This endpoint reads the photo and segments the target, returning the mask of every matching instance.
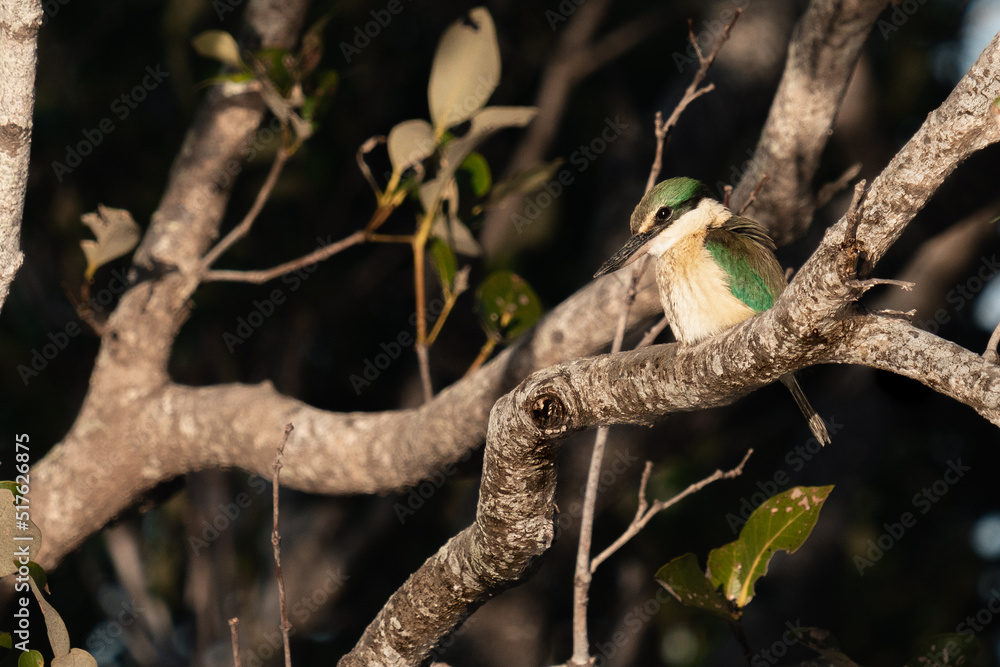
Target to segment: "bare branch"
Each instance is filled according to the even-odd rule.
[[[294,427],[292,423],[288,423],[285,427],[283,437],[277,449],[274,457],[272,482],[273,496],[273,522],[271,539],[277,579],[281,620],[281,629],[284,649],[285,667],[291,667],[289,635],[292,627],[288,617],[288,613],[284,581],[281,565],[280,547],[281,539],[279,528],[279,506],[280,472],[283,465],[282,459],[288,438]]]
[[[213,270],[205,272],[202,282],[226,281],[241,282],[260,284],[324,260],[352,246],[363,243],[366,239],[364,231],[357,231],[337,242],[322,247],[302,257],[265,270],[251,271],[225,270]]]
[[[231,640],[234,663],[234,667],[242,667],[239,645],[239,620],[236,616],[229,620],[229,624],[231,632]]]
[[[273,190],[275,184],[289,157],[287,151],[283,148],[279,148],[265,181],[255,199],[254,203],[242,221],[235,227],[214,247],[206,254],[203,260],[203,266],[206,271],[227,249],[247,234]]]
[[[799,236],[808,227],[817,204],[810,187],[837,112],[862,47],[885,4],[884,0],[813,0],[795,28],[789,48],[784,73],[749,168],[733,193],[732,204],[738,208],[750,195],[763,173],[770,174],[771,184],[761,195],[754,210],[754,217],[768,227],[774,240],[781,244]]]
[[[632,538],[641,531],[656,514],[670,507],[714,482],[724,479],[731,479],[741,475],[746,462],[753,453],[753,449],[748,449],[740,463],[728,471],[717,470],[706,478],[690,485],[683,491],[667,500],[655,500],[650,506],[645,498],[646,488],[652,468],[652,462],[647,461],[640,485],[639,496],[639,501],[635,517],[623,534],[590,562],[590,571],[594,573],[599,566]]]

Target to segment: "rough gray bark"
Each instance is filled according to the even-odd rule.
[[[38,0],[0,0],[0,310],[5,302],[12,282],[23,261],[23,254],[20,249],[20,231],[28,173],[34,101],[34,87],[37,56],[37,36],[42,17],[42,6]]]
[[[940,107],[935,110],[871,186],[863,202],[828,230],[821,244],[773,308],[720,335],[691,346],[676,344],[571,361],[538,371],[497,402],[491,413],[476,522],[449,542],[396,591],[340,666],[418,664],[437,640],[501,588],[517,580],[552,543],[555,480],[553,462],[562,441],[572,432],[605,424],[644,423],[667,414],[725,404],[794,370],[819,363],[858,363],[905,375],[968,405],[1000,427],[1000,366],[897,318],[859,314],[855,303],[869,285],[853,273],[862,251],[873,266],[953,170],[972,153],[1000,140],[1000,130],[989,115],[989,103],[1000,94],[1000,33]]]
[[[812,180],[862,47],[886,2],[882,0],[825,0],[812,2],[794,31],[781,81],[750,165],[731,197],[734,210],[738,210],[759,184],[764,173],[768,176],[768,182],[757,195],[752,216],[766,226],[779,245],[798,237],[807,229],[817,205]]]

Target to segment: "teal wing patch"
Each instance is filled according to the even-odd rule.
[[[715,260],[728,276],[731,293],[756,312],[764,311],[771,307],[784,288],[784,275],[772,252],[773,243],[754,222],[734,216],[726,228],[713,230],[706,236],[706,248]],[[764,237],[759,240],[758,235]]]

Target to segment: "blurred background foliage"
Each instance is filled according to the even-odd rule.
[[[740,649],[725,625],[658,597],[652,574],[666,561],[689,550],[701,554],[735,536],[727,519],[784,471],[792,484],[835,485],[811,540],[793,557],[778,555],[745,616],[747,635],[762,665],[811,655],[781,642],[787,623],[828,628],[851,657],[866,665],[902,665],[928,635],[959,632],[979,612],[980,665],[1000,665],[1000,617],[980,611],[1000,598],[1000,502],[995,491],[1000,461],[998,430],[969,410],[911,381],[862,368],[824,367],[803,371],[801,381],[820,414],[837,427],[832,447],[808,454],[809,431],[781,386],[765,388],[729,407],[673,417],[652,429],[613,429],[595,533],[596,550],[613,540],[632,517],[643,459],[657,462],[650,492],[663,498],[756,449],[742,478],[715,485],[660,517],[598,571],[592,589],[589,626],[603,665],[740,665]],[[79,294],[84,267],[80,216],[102,204],[129,210],[144,229],[155,210],[174,158],[216,64],[194,54],[190,38],[206,29],[239,32],[244,5],[235,0],[49,1],[40,40],[33,153],[22,241],[26,259],[0,321],[2,433],[29,433],[37,458],[67,431],[84,396],[99,339],[78,320],[68,294]],[[652,114],[671,110],[696,69],[685,63],[688,17],[705,40],[735,6],[746,10],[710,75],[717,89],[687,110],[666,151],[663,176],[696,176],[712,185],[735,184],[752,151],[779,79],[790,31],[807,3],[795,0],[623,1],[610,4],[597,36],[639,17],[657,29],[573,86],[544,160],[563,159],[573,182],[520,233],[510,223],[494,229],[484,257],[469,260],[473,287],[493,270],[510,270],[525,278],[548,309],[575,292],[622,242],[653,158]],[[270,483],[237,471],[208,471],[167,483],[65,561],[50,577],[53,603],[65,617],[75,645],[91,651],[103,665],[225,664],[230,660],[227,618],[241,616],[245,664],[277,664],[278,611],[269,540]],[[349,381],[403,332],[413,335],[412,257],[405,245],[356,246],[307,271],[262,285],[215,283],[201,287],[175,346],[170,372],[180,383],[272,382],[283,392],[325,409],[377,411],[418,405],[421,391],[412,346],[360,390]],[[340,78],[315,134],[291,160],[251,234],[228,252],[215,268],[266,269],[356,231],[369,219],[375,201],[354,160],[358,146],[405,119],[427,117],[426,85],[434,49],[443,30],[474,3],[400,0],[401,10],[356,53],[343,49],[387,4],[350,0],[313,6],[312,21],[328,13],[323,64]],[[482,451],[476,451],[452,473],[396,495],[323,499],[283,489],[283,561],[294,625],[293,657],[298,666],[330,661],[348,650],[394,588],[474,516]],[[868,42],[816,180],[817,188],[861,161],[862,177],[873,178],[947,93],[1000,25],[993,1],[912,0],[887,8]],[[570,653],[571,586],[577,515],[592,434],[567,444],[561,459],[559,539],[530,580],[483,606],[435,657],[455,665],[536,665],[564,661]],[[529,3],[489,2],[501,47],[503,74],[491,105],[533,105],[543,74],[580,8],[570,0]],[[959,266],[925,275],[919,322],[945,309],[940,335],[980,351],[1000,314],[1000,281],[992,281],[998,234],[985,226]],[[879,266],[878,275],[897,277],[931,238],[997,199],[997,147],[973,157],[954,174]],[[437,390],[460,378],[484,343],[471,290],[461,296],[430,355]],[[240,173],[223,229],[237,223],[254,200],[277,146],[272,141]],[[799,266],[846,205],[845,194],[818,212],[810,234],[778,252],[785,266]],[[72,321],[83,328],[27,385],[18,369]],[[526,130],[513,129],[491,138],[480,147],[497,181]],[[286,300],[231,352],[223,340],[276,289]],[[69,174],[52,167],[105,118],[115,126]],[[860,575],[857,562],[905,511],[917,521]],[[926,507],[914,498],[959,460],[970,469]],[[132,108],[120,101],[147,75],[147,66],[169,74]],[[594,159],[576,160],[611,122],[621,130]],[[405,203],[382,231],[411,231],[416,208]],[[91,293],[108,287],[125,257],[98,271]],[[370,158],[376,177],[390,169],[383,151]],[[466,223],[479,235],[487,215],[468,213]],[[894,297],[885,290],[865,297],[870,304]]]

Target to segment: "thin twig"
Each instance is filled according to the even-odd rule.
[[[824,206],[838,193],[848,187],[850,183],[860,172],[862,168],[862,163],[855,163],[846,169],[844,173],[834,181],[824,184],[817,193],[815,201],[815,208],[818,210]]]
[[[656,139],[656,149],[654,159],[644,192],[648,192],[656,182],[662,169],[662,158],[665,140],[667,135],[666,128],[661,111],[657,111],[655,115],[654,124],[654,135]]]
[[[293,423],[288,423],[285,428],[283,438],[277,449],[273,465],[273,526],[271,540],[273,548],[276,571],[276,577],[278,585],[281,620],[281,628],[283,639],[285,663],[285,667],[291,667],[291,662],[289,638],[291,626],[288,616],[286,597],[280,557],[280,545],[281,539],[278,527],[279,517],[279,483],[280,471],[283,465],[282,459],[284,448],[290,434],[294,429]]]
[[[635,347],[635,349],[641,349],[651,344],[663,331],[669,324],[669,320],[665,317],[664,317],[647,332]]]
[[[757,196],[767,181],[769,177],[765,172],[762,176],[757,186],[743,205],[742,205],[737,213],[738,216],[742,216],[753,204],[756,200]]]
[[[692,484],[683,491],[667,500],[655,500],[650,505],[645,496],[648,482],[652,469],[652,461],[647,461],[640,484],[638,508],[635,517],[623,534],[590,562],[590,573],[596,571],[597,567],[613,554],[646,526],[651,519],[659,512],[670,507],[714,482],[723,479],[732,479],[742,474],[744,466],[754,449],[748,449],[740,463],[735,467],[727,471],[718,470],[700,481]]]
[[[290,155],[283,147],[278,150],[269,172],[253,204],[242,221],[235,227],[202,258],[202,272],[207,272],[209,268],[219,257],[235,243],[246,235],[268,199]]]
[[[567,664],[582,667],[592,664],[590,659],[586,617],[591,579],[591,571],[589,565],[592,541],[592,534],[598,486],[609,428],[604,426],[598,428],[593,447],[582,510],[574,586],[573,627],[573,656]],[[637,293],[638,283],[648,264],[648,258],[644,258],[633,272],[629,287],[622,307],[611,351],[615,353],[621,350],[629,316]]]
[[[1000,324],[998,324],[991,336],[989,340],[985,351],[982,356],[988,361],[995,364],[1000,362],[1000,356],[997,351],[997,347],[1000,342]]]
[[[433,398],[433,385],[431,380],[428,347],[426,343],[418,342],[414,345],[417,356],[424,402],[429,403]]]
[[[231,631],[231,638],[234,663],[234,667],[242,667],[241,659],[239,653],[239,630],[238,632],[239,621],[238,617],[234,617],[229,620],[229,624]]]
[[[326,259],[353,245],[357,245],[365,241],[365,232],[359,230],[339,241],[322,247],[304,256],[269,269],[253,271],[225,270],[212,270],[204,274],[202,281],[207,282],[222,281],[245,282],[256,284],[260,284]]]
[[[699,61],[699,67],[676,107],[663,125],[663,132],[667,138],[676,125],[681,115],[690,103],[705,94],[714,90],[714,84],[710,84],[700,87],[710,68],[725,42],[729,39],[731,31],[743,10],[736,8],[734,17],[724,29],[719,39],[707,57],[703,55],[693,31],[693,22],[689,20],[689,40],[693,46]]]

